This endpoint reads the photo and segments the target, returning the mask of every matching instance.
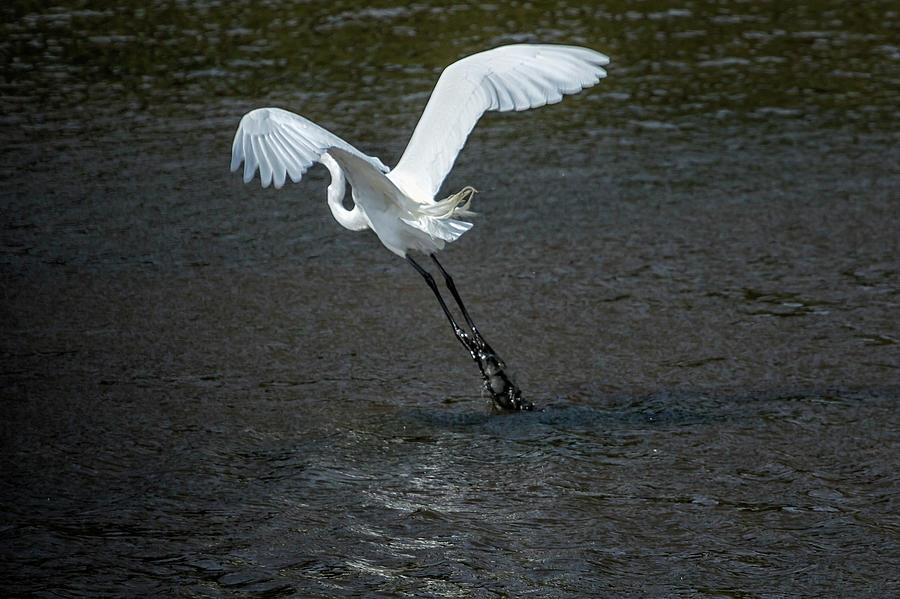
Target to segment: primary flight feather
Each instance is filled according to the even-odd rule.
[[[469,214],[466,210],[474,190],[468,187],[438,202],[434,198],[474,126],[484,112],[529,109],[560,101],[564,96],[594,85],[606,75],[607,56],[591,49],[573,46],[520,44],[503,46],[466,57],[444,68],[406,149],[393,171],[376,158],[367,155],[329,131],[296,114],[277,108],[259,108],[243,116],[233,141],[231,169],[235,171],[244,163],[244,182],[251,181],[258,169],[263,188],[273,183],[279,189],[288,177],[296,183],[313,163],[320,162],[328,168],[333,179],[328,189],[328,203],[336,220],[350,230],[372,229],[387,248],[404,258],[411,249],[431,254],[470,229],[471,223],[458,219]],[[344,209],[345,177],[352,184],[353,210]]]

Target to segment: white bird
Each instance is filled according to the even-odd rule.
[[[279,108],[259,108],[244,115],[233,140],[231,170],[236,171],[244,163],[243,180],[249,183],[258,169],[263,188],[273,183],[279,189],[288,177],[296,183],[313,163],[320,162],[330,171],[332,179],[327,192],[327,202],[336,221],[349,230],[372,229],[386,248],[408,261],[424,278],[436,295],[457,336],[479,365],[488,391],[500,408],[530,409],[506,373],[502,362],[477,332],[450,278],[434,255],[449,242],[453,242],[473,226],[465,220],[474,190],[471,186],[436,202],[435,197],[475,124],[485,111],[519,111],[559,102],[564,95],[577,93],[598,83],[606,74],[607,56],[586,47],[520,44],[499,47],[460,59],[443,70],[405,151],[393,171],[376,158],[367,155],[337,136],[301,116]],[[472,331],[471,339],[455,322],[430,275],[409,256],[410,249],[432,256]],[[342,205],[348,179],[352,187],[353,208],[348,210]]]

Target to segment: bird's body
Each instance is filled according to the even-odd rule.
[[[457,194],[439,202],[418,203],[395,185],[391,178],[357,155],[339,148],[331,148],[328,153],[346,176],[352,186],[354,203],[367,221],[368,227],[372,229],[387,248],[403,258],[409,249],[429,254],[443,248],[445,242],[454,240],[471,228],[472,224],[452,217],[465,214],[465,207],[459,205],[464,199]]]
[[[531,409],[509,377],[503,363],[477,331],[448,273],[436,259],[435,253],[470,229],[472,224],[461,219],[471,214],[468,209],[474,190],[470,186],[438,202],[434,199],[473,127],[485,111],[518,111],[553,103],[593,85],[606,75],[607,57],[597,51],[575,46],[521,44],[500,47],[466,57],[448,66],[441,75],[400,160],[392,171],[377,158],[368,156],[339,137],[299,115],[277,108],[259,108],[244,115],[232,143],[232,172],[244,164],[244,182],[251,181],[258,169],[263,188],[272,183],[279,189],[288,177],[296,183],[314,162],[323,163],[333,176],[327,192],[327,202],[337,222],[353,231],[371,229],[387,249],[408,261],[425,279],[439,301],[458,338],[478,365],[495,405],[503,409],[525,410]],[[458,326],[442,298],[431,275],[411,258],[410,250],[430,255],[440,270],[471,331],[471,335]],[[347,180],[352,186],[353,209],[343,207]]]

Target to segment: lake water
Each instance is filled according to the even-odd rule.
[[[5,597],[886,597],[900,595],[900,263],[900,14],[893,2],[623,2],[520,2],[477,5],[375,2],[39,3],[15,2],[0,8],[0,232],[2,353],[0,367],[0,589]],[[443,188],[477,187],[475,228],[441,254],[482,332],[504,357],[536,413],[491,413],[476,368],[457,342],[423,280],[368,233],[349,233],[334,222],[324,201],[328,174],[317,166],[297,185],[264,190],[229,172],[231,138],[243,113],[271,104],[297,111],[392,165],[400,155],[441,68],[464,55],[512,41],[583,44],[610,54],[609,77],[593,89],[542,110],[484,116]]]

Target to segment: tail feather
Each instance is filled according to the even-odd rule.
[[[417,219],[401,219],[406,223],[436,238],[449,242],[453,242],[470,229],[474,224],[467,222],[450,218],[439,218],[427,216],[422,216]]]
[[[415,218],[401,218],[404,222],[426,233],[434,238],[449,242],[454,241],[473,227],[473,223],[459,220],[458,217],[474,216],[476,214],[468,209],[476,190],[469,185],[458,192],[442,200],[426,204],[415,204],[414,210]]]

